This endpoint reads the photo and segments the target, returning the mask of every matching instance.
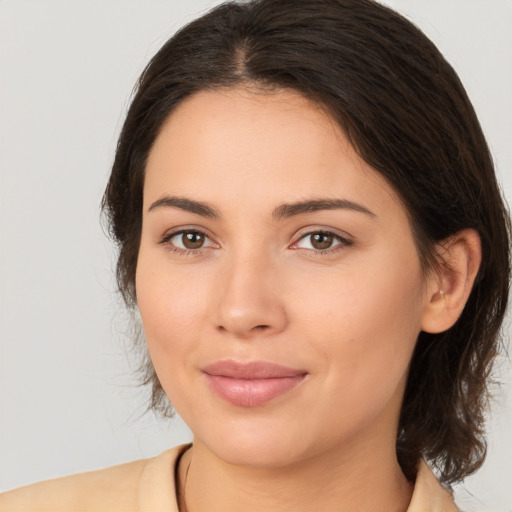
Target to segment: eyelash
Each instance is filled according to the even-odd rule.
[[[290,247],[291,249],[301,251],[307,251],[310,255],[319,256],[329,255],[339,251],[346,247],[353,245],[353,241],[328,230],[318,229],[302,233]],[[170,242],[174,237],[188,233],[202,235],[207,239],[211,241],[210,237],[203,231],[196,229],[183,229],[165,234],[159,242],[161,245],[165,245],[168,250],[173,253],[177,253],[183,256],[192,256],[201,254],[206,249],[211,246],[204,247],[200,247],[196,249],[184,249],[176,246]],[[301,241],[315,235],[332,236],[337,243],[333,246],[326,249],[313,249],[296,247]]]

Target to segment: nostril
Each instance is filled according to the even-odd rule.
[[[267,330],[271,328],[271,326],[267,324],[262,324],[254,326],[253,327],[248,330],[250,331],[262,331]],[[224,333],[229,331],[231,330],[222,325],[218,325],[217,328],[218,331]]]
[[[257,325],[253,327],[252,330],[264,330],[270,327],[269,325]]]

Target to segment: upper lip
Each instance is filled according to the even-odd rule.
[[[264,361],[259,361],[239,362],[232,360],[221,360],[202,367],[202,371],[207,374],[213,376],[219,376],[237,379],[245,379],[249,380],[258,379],[264,379],[294,377],[302,376],[308,373],[305,370],[287,367],[273,363]]]

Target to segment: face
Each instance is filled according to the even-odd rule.
[[[216,92],[200,92],[185,101],[171,114],[152,148],[147,165],[144,192],[143,226],[136,278],[137,298],[150,354],[159,379],[173,406],[191,428],[196,440],[223,459],[234,464],[275,466],[284,465],[326,453],[346,452],[348,447],[387,443],[393,451],[398,418],[408,366],[426,309],[425,284],[406,211],[388,184],[358,156],[329,115],[293,92],[265,93],[234,89]]]

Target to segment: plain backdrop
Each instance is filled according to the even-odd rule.
[[[151,414],[143,415],[148,391],[134,387],[135,354],[126,354],[129,341],[128,322],[113,282],[114,252],[100,225],[99,205],[134,82],[147,61],[177,28],[219,2],[203,0],[0,0],[0,491],[40,480],[154,455],[191,437],[181,420],[160,421]],[[413,20],[433,39],[459,73],[474,104],[490,144],[506,195],[512,198],[512,0],[389,0],[385,1]],[[489,424],[489,454],[483,469],[456,489],[459,503],[465,510],[512,511],[512,394],[509,362],[502,356],[496,400]]]

